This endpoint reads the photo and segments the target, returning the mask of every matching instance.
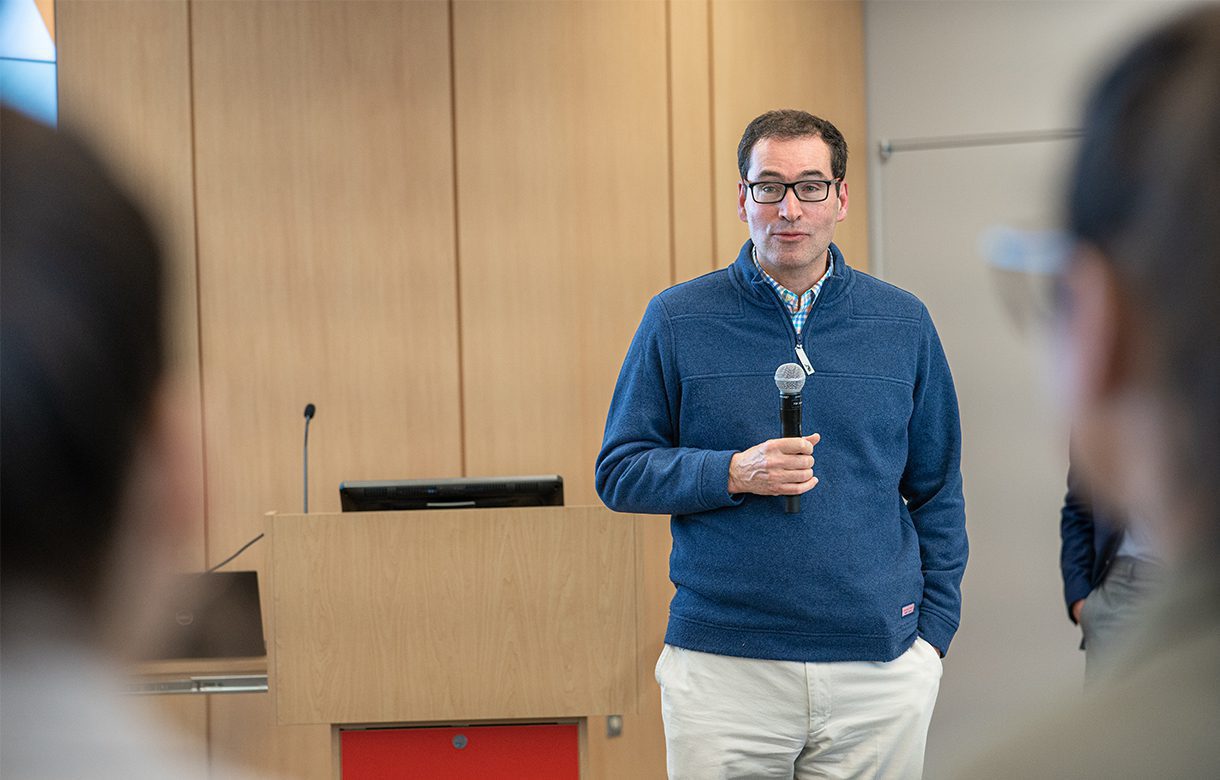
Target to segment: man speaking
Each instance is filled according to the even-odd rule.
[[[851,268],[832,240],[836,225],[848,215],[847,144],[833,124],[801,111],[784,110],[765,113],[748,124],[739,146],[738,212],[751,234],[732,266],[668,289],[652,299],[626,356],[611,404],[596,473],[598,493],[612,510],[672,515],[671,580],[677,585],[657,674],[661,695],[671,778],[752,777],[919,778],[944,655],[959,624],[961,580],[968,555],[960,470],[960,427],[955,393],[946,358],[925,306],[913,296]],[[803,437],[780,435],[777,369],[788,362],[800,365],[806,380],[800,390]],[[801,496],[795,512],[785,511],[791,496]]]

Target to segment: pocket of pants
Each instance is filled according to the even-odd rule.
[[[921,645],[926,655],[930,655],[938,664],[942,663],[942,659],[938,650],[927,641],[921,636],[916,638],[915,645]]]
[[[1095,601],[1094,597],[1098,591],[1096,589],[1085,598],[1077,621],[1081,631],[1081,648],[1084,649],[1087,645],[1090,633],[1090,619],[1089,615],[1091,606]]]
[[[654,669],[654,678],[660,686],[661,683],[662,669],[671,652],[671,646],[667,644],[664,645]]]

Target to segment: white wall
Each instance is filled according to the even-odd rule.
[[[1055,418],[1043,340],[1039,333],[1019,332],[1002,308],[995,274],[987,269],[977,249],[979,231],[996,224],[1055,226],[1059,215],[1058,187],[1074,143],[1069,140],[904,151],[878,163],[878,142],[1076,128],[1079,103],[1099,64],[1116,55],[1131,36],[1184,5],[1166,2],[939,2],[866,0],[865,26],[870,148],[852,152],[871,155],[873,272],[921,296],[937,323],[956,379],[963,419],[965,485],[972,554],[965,578],[962,627],[947,658],[940,699],[929,736],[926,777],[934,779],[1020,717],[1035,713],[1053,699],[1078,695],[1084,668],[1077,630],[1066,619],[1058,570],[1058,511],[1064,489],[1066,437]]]

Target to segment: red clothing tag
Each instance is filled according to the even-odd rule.
[[[910,603],[910,604],[903,606],[901,612],[902,617],[908,616],[914,613],[915,609],[915,603]]]

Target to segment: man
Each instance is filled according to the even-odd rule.
[[[927,311],[913,296],[852,269],[832,241],[835,226],[848,215],[847,144],[833,124],[803,112],[789,110],[764,113],[749,124],[739,146],[738,210],[751,235],[732,266],[666,290],[651,300],[620,371],[596,468],[597,488],[607,506],[620,511],[672,514],[671,578],[677,587],[657,676],[661,688],[670,777],[919,777],[944,654],[959,624],[961,581],[967,554],[960,470],[960,433],[955,393],[945,356]],[[803,438],[778,438],[776,367],[792,361],[804,369]],[[786,496],[800,496],[799,513],[785,514]]]
[[[149,723],[122,690],[120,659],[138,646],[144,604],[153,603],[173,568],[200,487],[181,417],[170,402],[162,370],[162,263],[155,240],[140,212],[80,145],[10,111],[0,109],[0,330],[0,412],[2,531],[0,553],[0,776],[7,778],[208,778],[209,768],[194,758],[198,752],[170,731]],[[215,776],[236,777],[220,766]]]
[[[1076,469],[1069,469],[1068,489],[1061,512],[1061,566],[1068,617],[1082,629],[1082,646],[1086,654],[1086,684],[1093,684],[1121,645],[1140,609],[1158,589],[1163,580],[1163,572],[1155,540],[1143,523],[1127,523],[1125,528],[1103,511],[1097,510]]]
[[[1026,728],[1005,726],[1013,741],[963,774],[962,778],[1220,778],[1220,424],[1220,86],[1220,8],[1208,4],[1142,38],[1105,74],[1086,107],[1081,145],[1070,178],[1066,223],[1077,244],[1063,275],[1057,326],[1075,462],[1098,497],[1147,522],[1170,577],[1163,598],[1143,613],[1124,652],[1083,700]]]

